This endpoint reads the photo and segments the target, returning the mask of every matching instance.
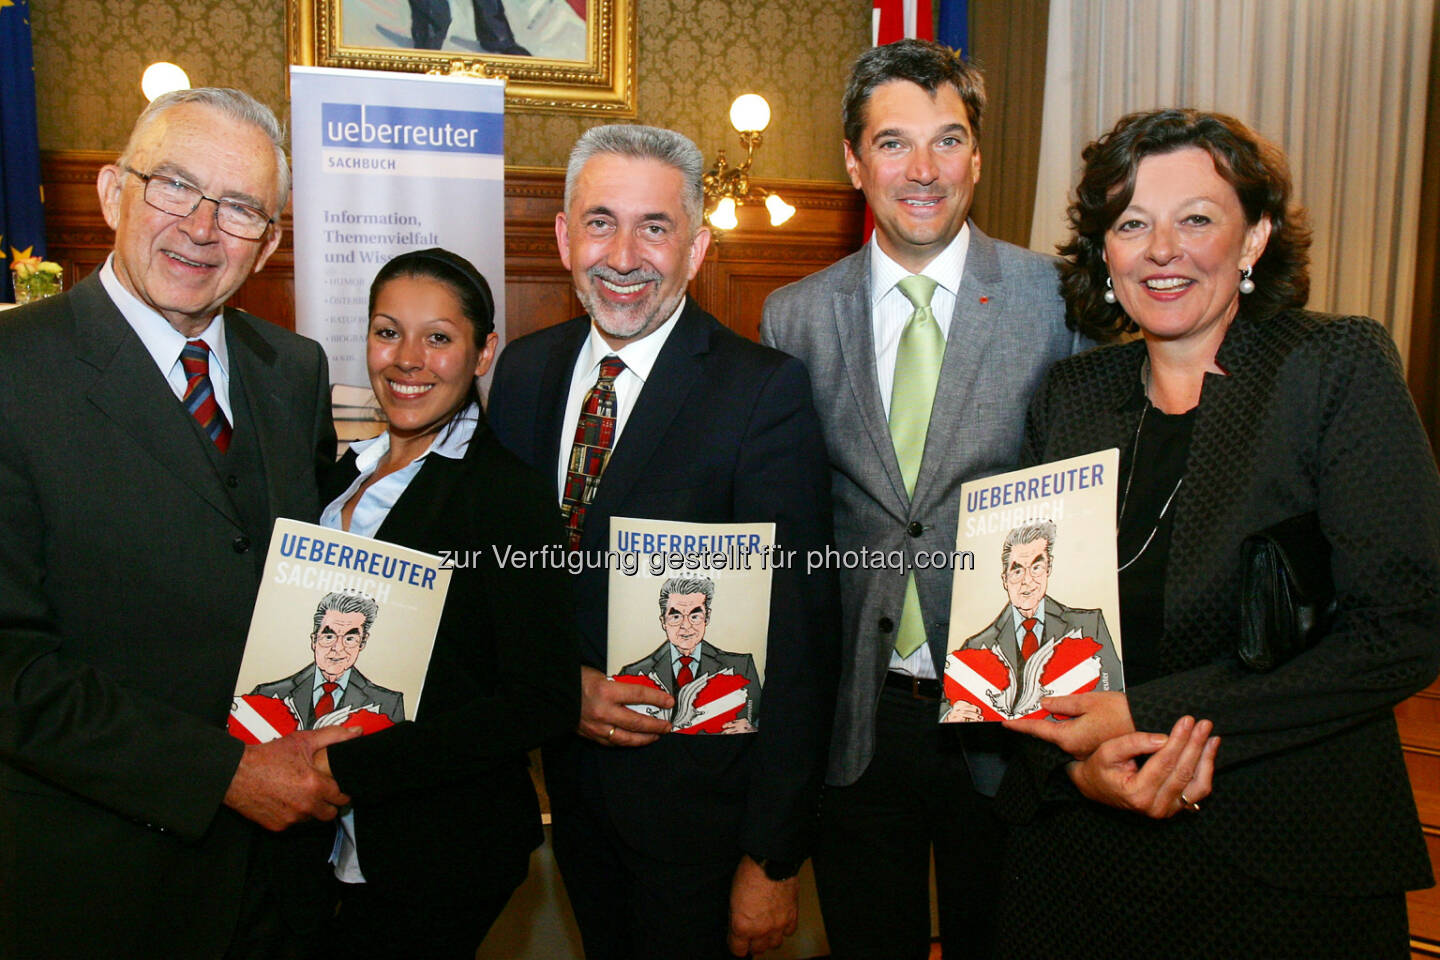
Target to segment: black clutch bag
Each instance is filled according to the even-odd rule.
[[[1242,568],[1239,657],[1246,666],[1257,672],[1269,671],[1314,645],[1328,630],[1335,610],[1335,594],[1330,569],[1330,546],[1320,529],[1317,514],[1312,511],[1283,521],[1247,537],[1241,545]]]

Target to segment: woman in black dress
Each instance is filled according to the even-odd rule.
[[[1432,882],[1391,709],[1433,679],[1440,668],[1440,482],[1388,333],[1370,319],[1307,313],[1306,231],[1282,154],[1231,117],[1179,109],[1129,115],[1085,150],[1062,281],[1071,323],[1097,338],[1138,329],[1140,338],[1057,363],[1033,403],[1027,429],[1027,461],[1043,462],[1115,446],[1121,450],[1118,550],[1126,690],[1048,700],[1045,706],[1074,720],[1008,722],[1027,736],[997,800],[1013,824],[998,952],[1008,957],[1408,957],[1404,891]],[[1247,669],[1238,658],[1241,542],[1247,535],[1312,510],[1329,545],[1339,611],[1315,645],[1266,673]]]
[[[500,563],[510,550],[532,558],[561,549],[559,513],[549,483],[500,446],[488,427],[475,385],[494,355],[493,302],[487,282],[465,258],[439,248],[401,254],[381,268],[371,288],[366,360],[372,385],[389,425],[384,435],[352,446],[322,489],[322,524],[454,558],[454,570],[414,721],[329,747],[321,758],[354,805],[330,856],[334,878],[324,877],[327,929],[309,946],[314,957],[407,956],[470,958],[527,870],[530,852],[543,838],[526,751],[575,727],[579,706],[579,651],[571,627],[568,575],[553,565]]]

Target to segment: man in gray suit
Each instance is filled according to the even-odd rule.
[[[678,729],[687,725],[681,716],[686,699],[681,695],[687,685],[727,670],[746,679],[744,705],[736,718],[724,724],[720,732],[727,734],[755,732],[758,727],[761,686],[752,654],[727,652],[705,642],[714,593],[714,583],[709,577],[672,577],[663,582],[659,595],[660,621],[667,640],[649,655],[622,668],[619,675],[654,676],[664,690],[676,697],[677,707],[673,716],[667,710],[662,718],[671,722]]]
[[[367,596],[344,592],[326,593],[317,606],[310,638],[313,662],[286,679],[258,685],[252,694],[292,700],[302,729],[311,729],[324,717],[336,711],[373,707],[397,723],[404,720],[403,694],[370,682],[355,666],[361,651],[365,648],[378,611],[378,603]]]
[[[978,139],[985,96],[980,72],[942,45],[909,40],[866,51],[855,64],[844,99],[846,167],[875,215],[875,237],[859,253],[773,294],[765,304],[761,341],[803,359],[809,368],[831,462],[837,548],[915,554],[954,551],[961,482],[1011,469],[1019,458],[1026,404],[1048,365],[1086,344],[1065,329],[1054,260],[990,239],[967,220],[981,165]],[[834,957],[926,957],[930,945],[928,867],[933,846],[939,888],[941,937],[957,957],[985,955],[1002,833],[989,807],[1003,770],[997,731],[940,728],[937,665],[944,662],[952,571],[906,564],[906,569],[842,569],[842,676],[822,810],[815,873]]]
[[[1008,532],[1001,549],[1001,582],[1009,601],[994,622],[965,641],[965,649],[992,649],[1006,661],[1018,685],[1010,700],[1012,716],[1022,716],[1036,709],[1043,693],[1038,684],[1039,676],[1027,677],[1028,661],[1052,641],[1075,632],[1100,644],[1097,654],[1099,671],[1094,690],[1118,690],[1123,688],[1120,663],[1101,610],[1072,608],[1048,596],[1049,577],[1052,572],[1056,527],[1052,520],[1038,519],[1017,527]],[[980,720],[978,709],[973,714],[961,700],[948,711],[946,721]]]
[[[275,517],[318,514],[316,471],[335,452],[325,357],[316,343],[223,305],[276,248],[289,184],[279,126],[270,110],[239,91],[209,88],[174,92],[156,99],[138,120],[122,155],[97,175],[101,209],[115,235],[113,252],[101,268],[63,294],[6,313],[0,324],[0,839],[0,957],[208,958],[279,955],[278,907],[255,869],[256,823],[274,830],[311,817],[330,819],[347,799],[312,763],[316,751],[351,734],[345,730],[303,731],[263,744],[244,745],[224,728]]]

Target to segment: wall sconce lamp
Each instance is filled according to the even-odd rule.
[[[738,225],[736,207],[745,203],[764,204],[769,212],[771,225],[779,227],[794,215],[795,207],[787,203],[777,194],[752,185],[749,176],[755,153],[762,141],[762,133],[769,123],[772,114],[768,103],[759,94],[745,94],[736,98],[730,108],[730,122],[739,134],[747,155],[741,164],[728,166],[724,150],[720,150],[714,167],[704,175],[705,217],[712,227],[722,231],[733,229]]]
[[[141,83],[142,91],[149,102],[162,94],[175,90],[190,89],[190,80],[182,68],[171,62],[161,61],[150,64],[144,71]]]

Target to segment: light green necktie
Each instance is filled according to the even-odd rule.
[[[907,493],[913,496],[924,453],[925,441],[945,347],[945,342],[930,305],[936,281],[922,275],[911,275],[896,285],[915,307],[900,337],[896,359],[889,422],[890,433]],[[894,647],[901,657],[908,657],[927,641],[914,575],[907,575],[904,601]]]

